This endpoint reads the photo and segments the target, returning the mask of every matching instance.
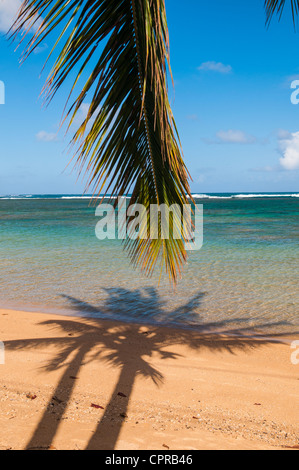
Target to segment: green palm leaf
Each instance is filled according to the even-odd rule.
[[[168,32],[164,0],[25,0],[14,27],[13,37],[33,28],[35,32],[24,53],[24,60],[31,53],[53,32],[59,36],[49,57],[56,53],[56,60],[44,89],[46,100],[51,100],[57,91],[69,76],[74,72],[75,78],[69,94],[71,99],[66,115],[72,124],[86,97],[92,95],[87,117],[74,135],[72,142],[80,147],[75,157],[80,172],[85,168],[88,174],[88,185],[96,194],[100,194],[106,185],[106,192],[118,197],[133,192],[131,203],[143,204],[149,211],[151,204],[165,204],[169,207],[177,203],[180,207],[190,202],[189,176],[182,157],[179,138],[169,102],[167,84],[167,74],[170,70]],[[183,237],[178,241],[170,230],[170,240],[163,240],[160,235],[156,241],[152,239],[129,241],[126,245],[134,263],[142,267],[148,274],[152,273],[157,261],[161,260],[172,280],[176,281],[186,259],[185,241]],[[87,73],[89,77],[74,97],[79,79]],[[174,216],[174,224],[180,224],[180,220]]]
[[[299,12],[299,0],[265,0],[265,5],[267,16],[267,22],[269,25],[275,13],[276,14],[278,15],[279,19],[281,19],[283,13],[286,5],[289,5],[291,8],[294,25]]]

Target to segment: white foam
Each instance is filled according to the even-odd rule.
[[[273,193],[261,194],[253,194],[234,194],[225,196],[223,195],[196,194],[191,195],[196,199],[203,199],[222,200],[260,198],[299,198],[299,193],[292,193],[284,194],[286,193],[277,194]],[[30,199],[37,200],[83,200],[100,199],[104,196],[55,196],[51,197],[47,196],[41,196],[37,197],[33,195],[12,195],[10,196],[0,196],[0,200],[26,200]],[[119,197],[113,196],[114,197],[105,196],[105,199],[116,199]],[[125,199],[131,199],[128,195]]]
[[[236,198],[276,198],[289,197],[287,198],[294,197],[299,197],[299,194],[277,194],[273,193],[275,194],[240,194],[233,196]]]
[[[287,194],[277,194],[273,193],[271,194],[235,194],[228,196],[213,195],[201,194],[192,194],[193,198],[198,199],[227,199],[225,200],[236,199],[257,198],[284,198],[282,197],[290,198],[292,197],[297,198],[299,197],[299,193]]]

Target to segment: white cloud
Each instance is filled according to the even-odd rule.
[[[292,137],[292,134],[288,131],[283,129],[279,129],[277,132],[277,136],[279,140],[287,140]]]
[[[85,102],[84,104],[83,102],[79,109],[70,128],[71,132],[76,132],[86,119],[88,115],[90,104]],[[94,113],[92,117],[89,120],[86,128],[86,132],[90,131],[94,123],[98,113]]]
[[[77,125],[81,125],[85,120],[87,117],[90,106],[90,103],[85,103],[82,103],[80,107],[74,120],[74,124]]]
[[[198,67],[198,70],[201,71],[211,71],[223,74],[228,74],[232,73],[233,70],[231,66],[230,65],[226,65],[220,62],[211,61],[207,61],[209,62],[202,63],[200,67]]]
[[[0,0],[0,31],[6,34],[14,22],[16,18],[18,11],[22,4],[22,0]]]
[[[34,52],[35,55],[41,54],[42,53],[48,49],[48,46],[45,42],[44,44],[40,44],[42,45],[36,47],[33,52]]]
[[[14,23],[17,18],[17,16],[23,2],[23,0],[0,0],[0,32],[7,33]],[[33,26],[33,32],[35,32],[41,23],[39,18]],[[44,47],[43,45],[39,47]]]
[[[54,142],[58,141],[57,133],[49,133],[45,131],[41,131],[36,135],[36,139],[41,142]]]
[[[191,114],[187,116],[187,119],[191,121],[198,121],[199,119],[199,118],[197,114]]]
[[[278,166],[273,167],[269,166],[264,166],[266,167],[257,167],[249,169],[250,172],[259,173],[270,173],[280,171],[282,171],[280,167]]]
[[[256,142],[256,138],[253,136],[249,135],[242,131],[238,130],[231,130],[225,131],[221,130],[216,134],[217,138],[216,143],[238,144],[251,144],[255,142]]]
[[[293,133],[289,133],[285,131],[280,131],[279,137],[279,148],[283,156],[280,160],[280,163],[283,168],[287,170],[299,170],[299,132]]]
[[[87,117],[90,105],[89,103],[83,103],[80,107],[71,126],[69,130],[70,133],[75,133],[82,124]],[[48,132],[43,130],[37,133],[35,137],[37,141],[42,142],[55,142],[62,141],[65,136],[62,138],[58,138],[58,132],[62,130],[59,128],[56,133],[52,132]],[[97,115],[93,115],[89,122],[87,126],[87,132],[90,130],[95,120],[96,116]]]

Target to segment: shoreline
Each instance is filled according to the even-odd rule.
[[[0,309],[0,340],[5,343],[6,363],[0,366],[0,449],[20,449],[31,448],[129,450],[133,449],[160,450],[223,449],[273,449],[290,448],[299,445],[298,376],[299,368],[291,363],[290,339],[276,334],[267,338],[240,334],[234,337],[209,331],[198,331],[153,325],[135,324],[92,318]]]
[[[133,325],[141,327],[169,329],[204,334],[209,333],[216,336],[223,335],[233,338],[239,336],[257,339],[267,340],[275,342],[275,337],[279,337],[278,342],[284,341],[287,344],[291,344],[291,342],[299,338],[299,325],[291,324],[290,327],[295,331],[288,331],[275,329],[271,331],[272,324],[262,326],[251,326],[237,325],[238,319],[235,324],[230,321],[222,320],[222,327],[215,327],[216,323],[203,323],[193,324],[175,322],[171,323],[167,322],[148,320],[144,317],[144,320],[133,316],[131,317],[124,316],[113,317],[113,315],[109,318],[108,314],[91,314],[87,312],[75,310],[48,305],[46,307],[39,304],[33,305],[24,305],[20,306],[15,303],[5,302],[0,302],[0,312],[3,310],[11,312],[19,312],[70,318],[84,319],[123,325]]]

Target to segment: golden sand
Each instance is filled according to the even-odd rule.
[[[278,335],[267,338],[254,338],[239,334],[233,337],[163,328],[132,325],[95,320],[16,311],[0,310],[0,340],[5,343],[5,365],[0,365],[0,449],[99,449],[138,450],[245,449],[270,449],[293,448],[299,445],[299,366],[291,363],[291,340]]]

